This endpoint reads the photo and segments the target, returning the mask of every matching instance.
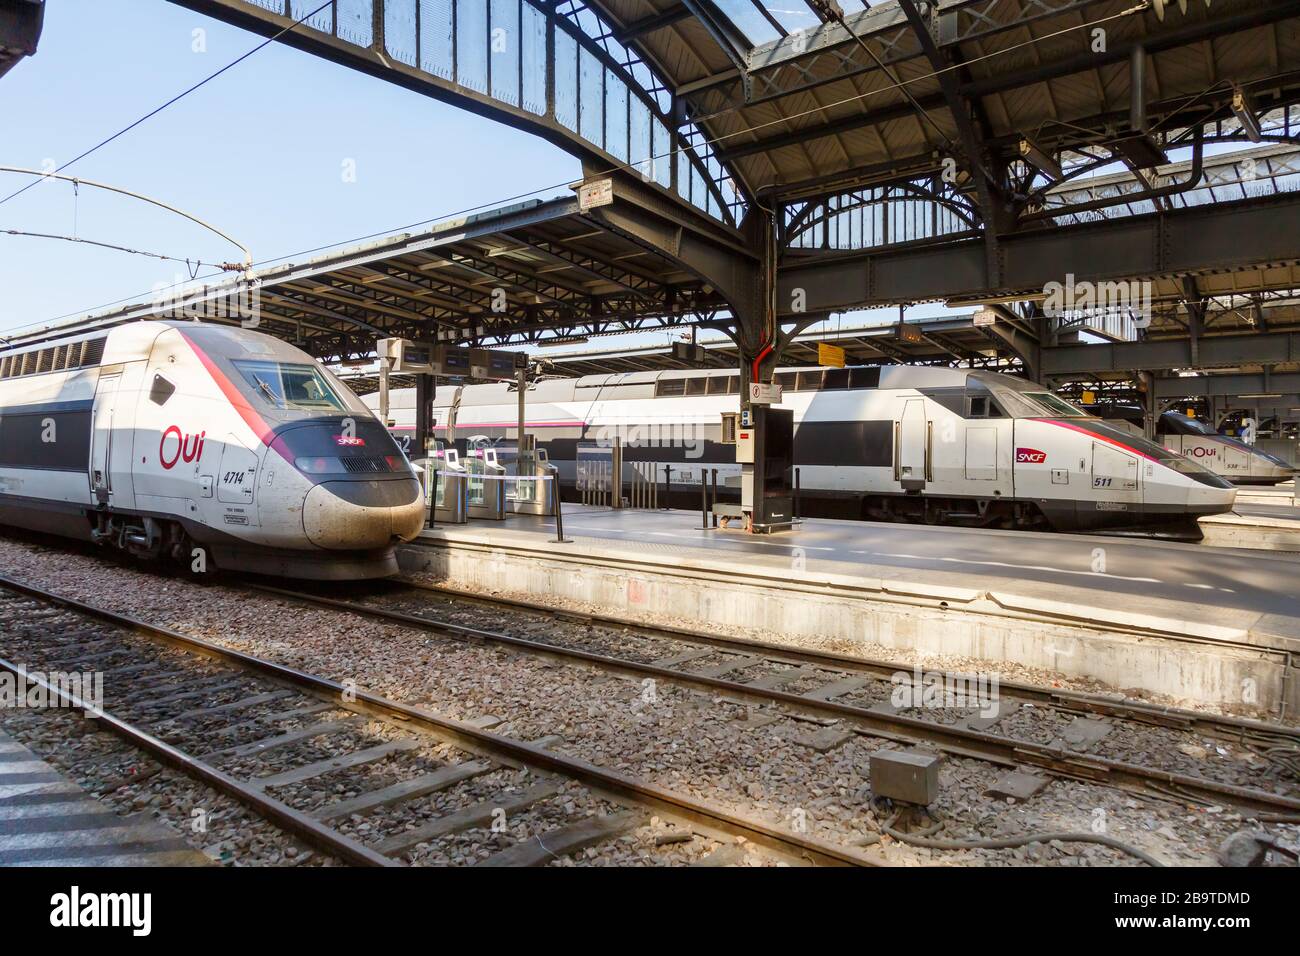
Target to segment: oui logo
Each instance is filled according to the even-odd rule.
[[[159,459],[164,469],[169,470],[173,468],[181,461],[191,463],[201,458],[206,432],[202,431],[195,435],[183,434],[178,426],[172,425],[165,430],[160,438]]]

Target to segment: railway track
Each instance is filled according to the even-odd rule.
[[[549,749],[552,741],[520,741],[327,679],[160,627],[0,576],[0,669],[43,687],[63,704],[92,712],[102,726],[153,757],[238,800],[323,853],[354,865],[394,866],[409,862],[458,862],[443,851],[446,840],[477,832],[493,851],[480,865],[542,865],[571,854],[608,851],[657,814],[660,827],[652,846],[688,856],[695,840],[704,863],[735,859],[738,837],[766,849],[765,860],[829,865],[875,865],[883,860],[869,850],[822,841]],[[84,700],[51,673],[102,672],[104,701]]]
[[[1020,684],[1000,684],[997,715],[987,715],[981,707],[897,707],[891,698],[899,665],[823,652],[569,612],[522,602],[471,596],[452,590],[405,581],[388,586],[368,585],[364,597],[349,600],[258,584],[245,585],[259,592],[458,639],[508,647],[619,672],[719,692],[727,698],[836,722],[847,730],[910,745],[929,745],[953,756],[978,758],[1008,767],[1031,766],[1052,775],[1125,789],[1146,795],[1238,808],[1247,813],[1295,814],[1300,811],[1295,772],[1300,759],[1300,728],[1149,705]],[[525,612],[577,626],[530,632],[529,636],[447,621],[447,609],[461,603]],[[1216,753],[1194,756],[1179,752],[1162,756],[1176,766],[1153,766],[1123,758],[1144,734],[1158,734],[1158,744],[1196,735],[1210,736],[1232,747],[1231,760]],[[1257,754],[1262,776],[1272,776],[1272,790],[1186,770],[1203,767],[1226,776],[1237,773],[1235,758]],[[434,598],[452,603],[431,607]]]

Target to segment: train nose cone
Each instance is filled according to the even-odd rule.
[[[305,498],[303,512],[304,531],[309,540],[318,547],[335,550],[368,549],[386,546],[394,539],[412,540],[423,527],[426,512],[418,481],[413,478],[398,480],[349,480],[329,481],[313,486]]]

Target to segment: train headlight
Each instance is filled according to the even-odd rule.
[[[301,457],[295,459],[295,467],[305,474],[327,474],[343,472],[345,470],[342,461],[335,457]]]

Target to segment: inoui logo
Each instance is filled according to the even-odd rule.
[[[57,928],[100,927],[130,927],[135,937],[150,936],[152,899],[151,893],[81,893],[78,886],[73,885],[69,893],[58,893],[51,897],[50,925]]]
[[[202,431],[196,435],[184,435],[178,426],[173,425],[167,428],[160,437],[159,459],[164,469],[171,470],[181,459],[188,463],[201,459],[206,432]],[[169,449],[169,438],[174,438],[174,449]]]

